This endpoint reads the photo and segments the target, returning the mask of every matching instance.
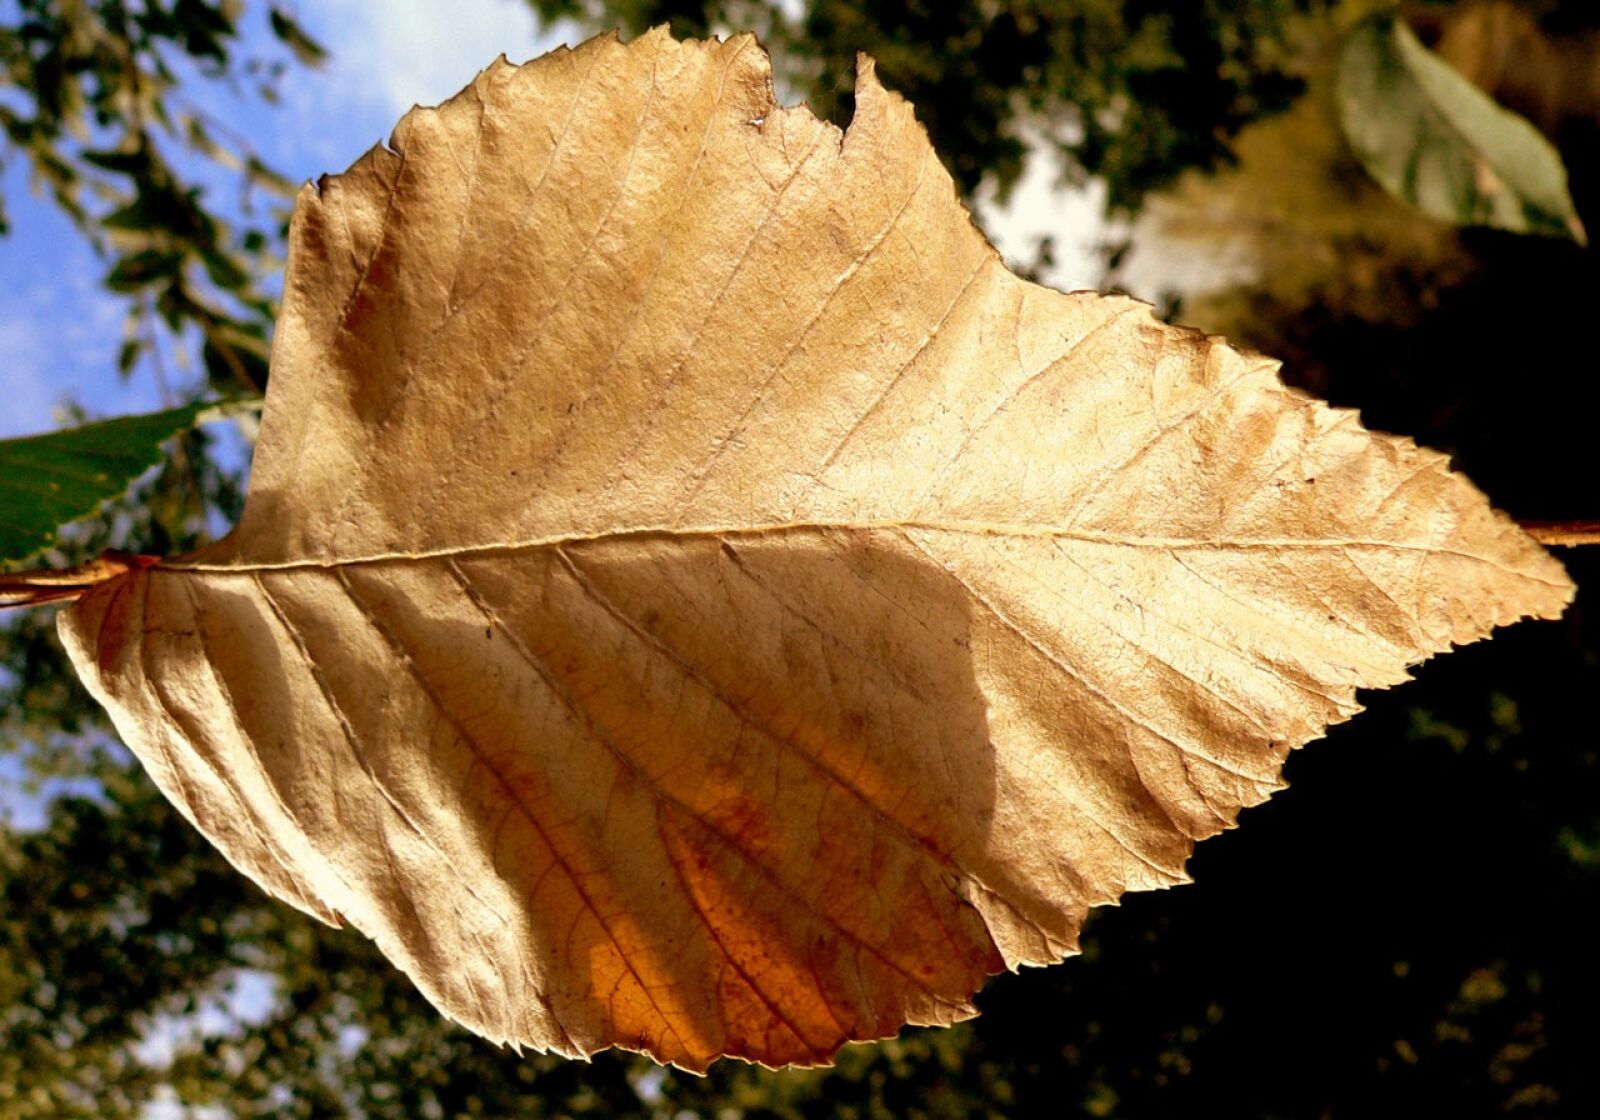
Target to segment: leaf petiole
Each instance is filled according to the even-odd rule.
[[[57,570],[40,569],[0,574],[0,608],[37,606],[49,603],[75,600],[96,586],[131,571],[154,566],[160,562],[159,557],[108,550],[98,558],[76,566]]]

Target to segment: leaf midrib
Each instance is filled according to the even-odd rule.
[[[1565,585],[1469,550],[1402,540],[1386,540],[1364,537],[1155,537],[1029,523],[1002,523],[967,520],[941,521],[904,519],[854,522],[805,521],[736,526],[673,527],[655,526],[588,533],[562,534],[510,542],[446,547],[431,550],[379,552],[340,557],[237,563],[210,563],[179,558],[161,564],[158,571],[224,574],[244,574],[267,571],[324,570],[349,567],[516,554],[589,543],[668,540],[746,539],[806,532],[897,533],[924,532],[981,537],[1065,540],[1166,552],[1187,551],[1243,552],[1306,549],[1362,549],[1448,556],[1482,563],[1514,575],[1553,587]]]

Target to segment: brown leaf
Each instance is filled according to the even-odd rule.
[[[1573,590],[1560,567],[1433,454],[1282,387],[1270,361],[1161,322],[1132,300],[1044,290],[1011,276],[971,224],[909,107],[860,66],[857,116],[847,135],[771,98],[768,61],[751,38],[684,44],[655,32],[627,46],[605,37],[517,68],[498,63],[444,107],[409,113],[391,142],[299,198],[274,370],[247,508],[238,530],[215,547],[101,584],[61,618],[82,675],[162,788],[241,869],[296,907],[368,932],[442,1010],[489,1038],[577,1055],[619,1044],[695,1070],[726,1054],[777,1064],[826,1062],[841,1043],[964,1018],[986,973],[1071,954],[1086,910],[1129,891],[1182,883],[1189,850],[1275,790],[1286,752],[1357,710],[1356,688],[1394,685],[1415,661],[1526,615],[1556,616]]]

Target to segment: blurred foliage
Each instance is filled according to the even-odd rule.
[[[0,1117],[142,1117],[150,1100],[244,1117],[1181,1117],[1600,1116],[1591,1056],[1600,1042],[1600,973],[1592,915],[1600,911],[1600,741],[1591,701],[1600,691],[1599,554],[1566,553],[1581,596],[1562,623],[1521,626],[1424,667],[1415,683],[1368,697],[1372,709],[1290,760],[1292,788],[1196,852],[1193,887],[1132,898],[1091,918],[1081,960],[992,982],[973,1023],[846,1050],[833,1070],[770,1072],[726,1062],[701,1079],[614,1054],[586,1064],[501,1052],[443,1021],[363,937],[314,925],[238,876],[153,790],[61,663],[48,609],[8,618],[0,645],[0,762],[25,758],[27,780],[57,797],[43,828],[0,831]],[[1596,517],[1591,418],[1576,400],[1600,278],[1595,254],[1568,243],[1446,226],[1413,212],[1370,181],[1340,138],[1330,75],[1342,33],[1376,5],[1355,1],[1278,20],[1291,5],[1100,3],[1009,5],[809,4],[791,24],[775,11],[633,3],[582,8],[585,26],[666,18],[782,23],[779,52],[813,42],[810,70],[786,77],[797,88],[831,90],[855,45],[908,60],[884,79],[947,113],[934,138],[970,187],[985,173],[1013,175],[1024,122],[1069,129],[1096,89],[1128,99],[1123,122],[1207,119],[1203,158],[1149,141],[1168,125],[1136,124],[1074,154],[1126,203],[1177,177],[1142,208],[1125,274],[1183,278],[1167,300],[1185,318],[1285,357],[1291,380],[1454,454],[1501,505],[1527,518]],[[1471,0],[1406,8],[1423,41],[1553,139],[1570,169],[1577,208],[1593,229],[1600,205],[1600,68],[1600,8],[1584,0]],[[66,563],[110,545],[155,553],[185,549],[237,516],[239,491],[203,430],[128,498],[69,531],[50,559]],[[978,13],[1051,15],[1033,77],[963,41]],[[1285,113],[1230,115],[1213,47],[1284,81]],[[1143,66],[1130,33],[1153,20],[1193,74]],[[1187,21],[1227,7],[1262,17],[1194,32]],[[266,976],[271,998],[230,996]],[[1167,101],[1142,85],[1152,74],[1173,85]]]
[[[238,46],[242,0],[10,0],[0,11],[0,169],[14,162],[26,165],[34,190],[46,193],[90,241],[105,263],[104,284],[129,300],[129,320],[118,364],[125,375],[145,360],[160,378],[159,331],[180,347],[197,338],[209,380],[232,394],[260,392],[266,380],[266,343],[276,306],[264,280],[276,272],[274,253],[281,247],[292,185],[263,162],[251,144],[202,107],[196,86],[250,91],[272,102],[293,60],[315,65],[322,50],[280,4],[269,4],[264,14],[286,57],[240,57]],[[199,184],[219,170],[237,179],[237,205],[220,204]],[[10,228],[0,197],[0,235]]]

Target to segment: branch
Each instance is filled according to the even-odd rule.
[[[1544,545],[1551,546],[1571,547],[1600,544],[1600,520],[1582,520],[1578,521],[1520,521],[1519,526],[1535,540]]]

